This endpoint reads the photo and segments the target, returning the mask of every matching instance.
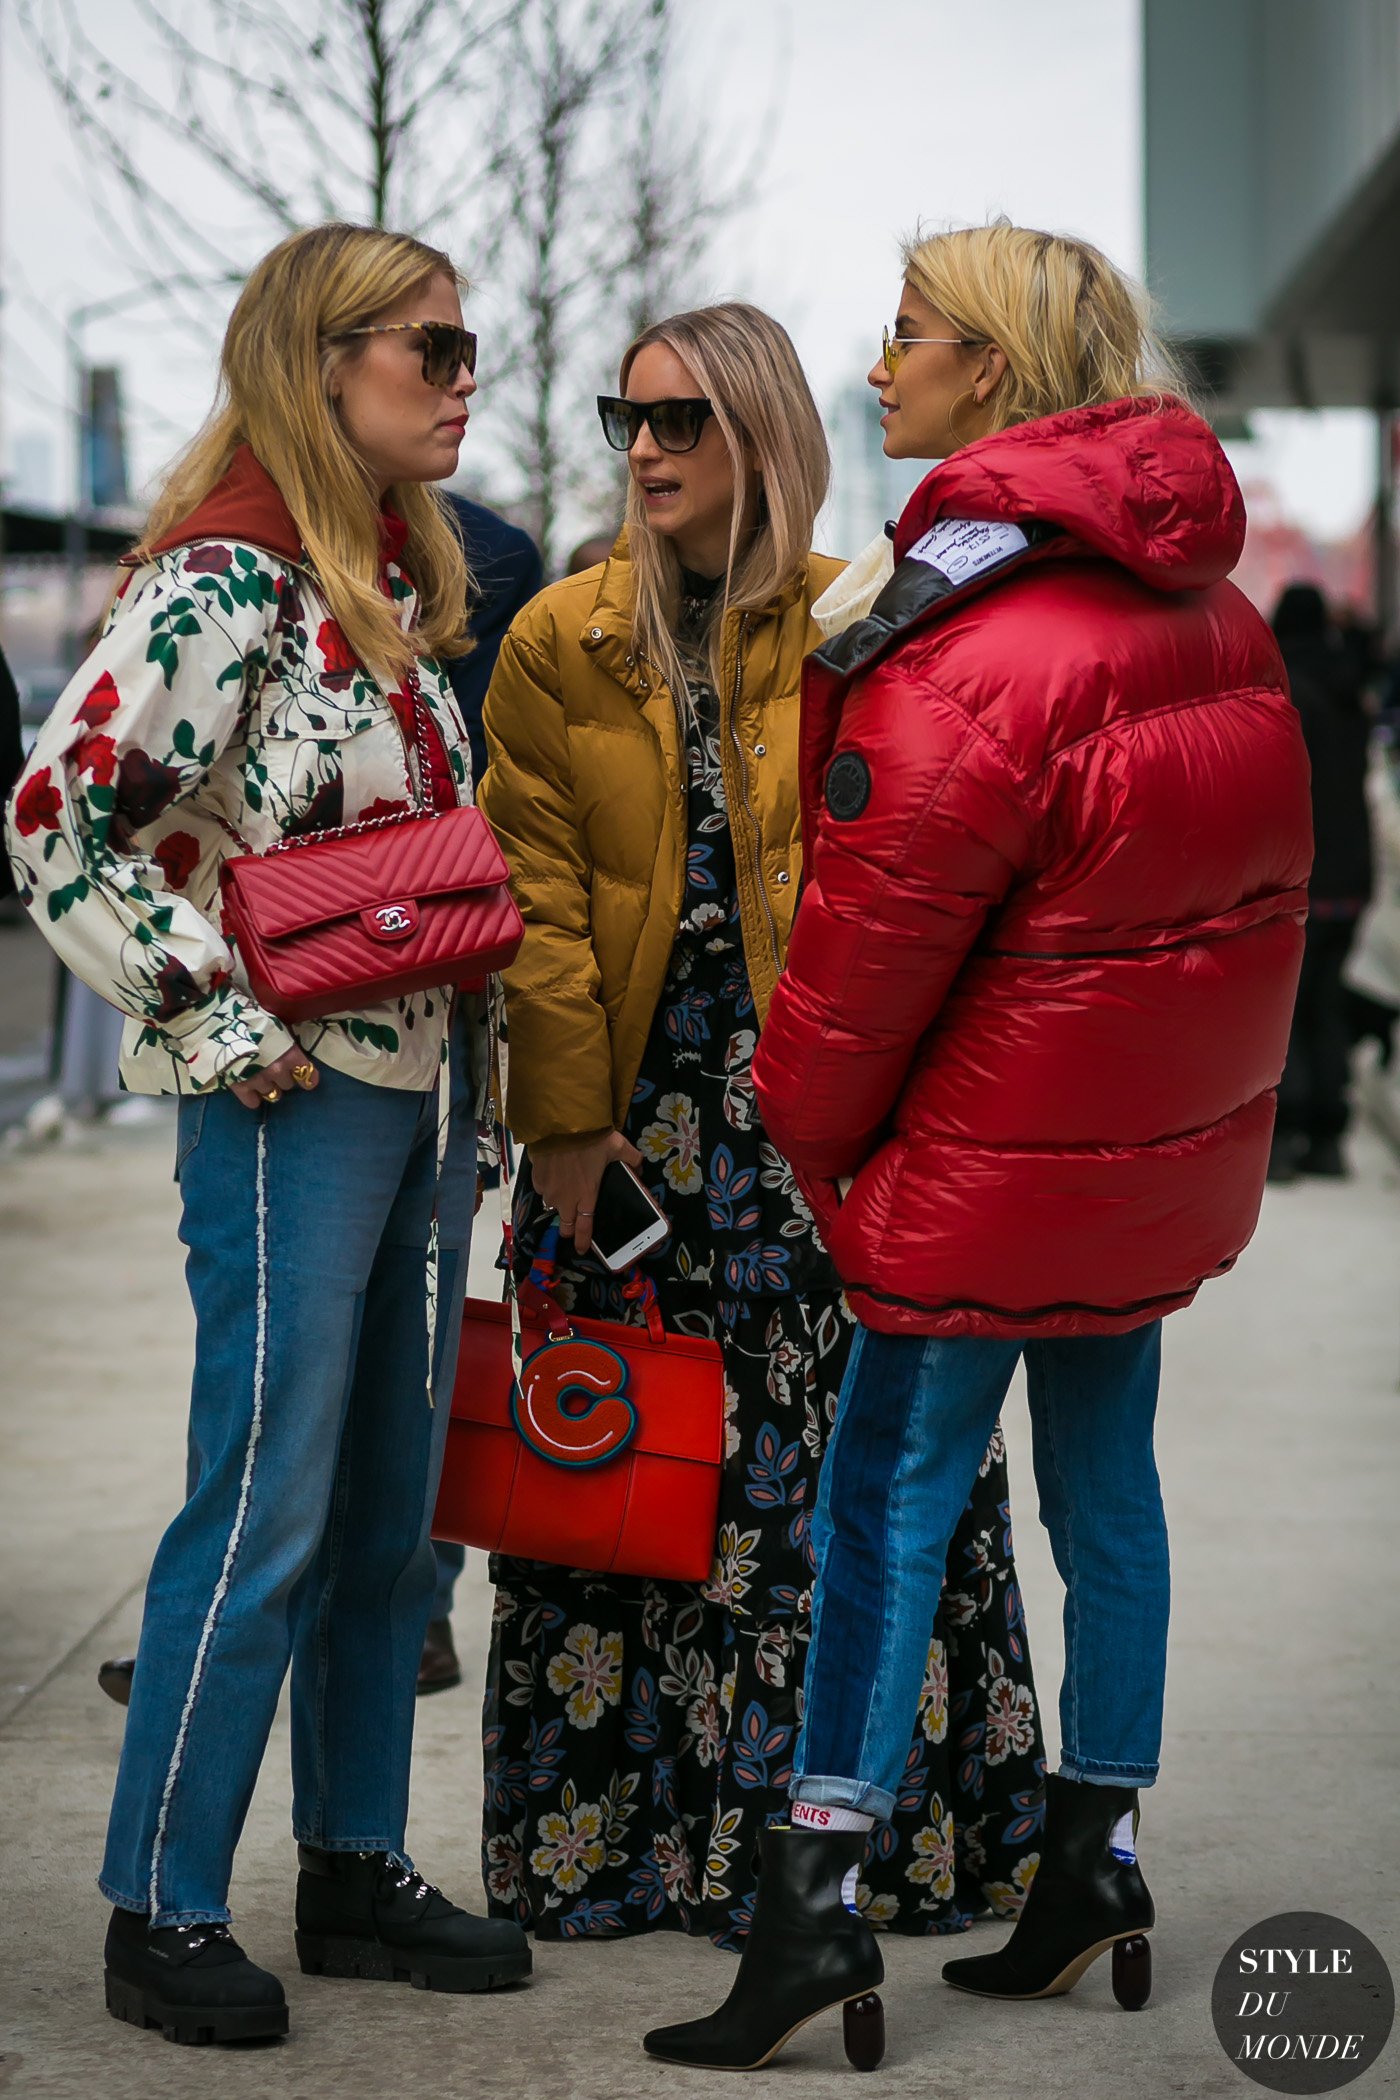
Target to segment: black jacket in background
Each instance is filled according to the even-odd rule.
[[[1366,790],[1370,722],[1362,704],[1358,667],[1331,635],[1280,638],[1280,645],[1311,761],[1315,851],[1309,894],[1320,901],[1365,903],[1370,898],[1373,882],[1372,844]]]
[[[2,652],[0,652],[0,811],[7,804],[23,766],[23,756],[19,696],[15,682]],[[12,895],[16,887],[7,852],[0,844],[0,899]]]
[[[445,669],[464,716],[470,739],[474,781],[479,784],[486,770],[487,756],[482,720],[485,696],[501,643],[516,613],[538,593],[543,584],[542,558],[531,537],[484,506],[449,493],[449,501],[457,517],[468,564],[480,595],[472,609],[471,626],[477,647],[466,657],[445,660]]]

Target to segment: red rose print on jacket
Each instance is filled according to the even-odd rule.
[[[170,887],[177,890],[183,890],[199,861],[201,850],[198,840],[188,832],[176,831],[162,838],[154,849],[153,856],[161,868]]]
[[[233,558],[230,549],[222,544],[208,543],[196,547],[186,556],[183,566],[187,573],[200,574],[218,574],[228,570],[232,566]]]
[[[22,836],[31,836],[40,830],[57,830],[61,807],[61,796],[52,779],[51,769],[46,766],[35,773],[25,782],[16,797],[13,810],[15,826]]]
[[[187,966],[177,958],[171,955],[156,973],[156,985],[161,994],[161,1003],[154,1018],[159,1022],[167,1021],[191,1007],[199,1004],[205,995]]]
[[[360,811],[356,822],[369,821],[407,813],[411,805],[407,800],[379,797]]]
[[[117,768],[116,746],[113,737],[95,733],[84,738],[73,748],[73,760],[79,771],[91,773],[93,785],[107,787],[112,784]]]
[[[338,623],[331,618],[321,623],[317,637],[317,648],[326,662],[321,682],[332,691],[342,691],[351,684],[360,667]]]
[[[145,752],[134,748],[123,755],[120,762],[117,795],[117,810],[130,826],[138,829],[151,822],[176,798],[182,782],[179,772],[154,760]]]
[[[100,727],[115,713],[120,704],[120,695],[115,680],[109,672],[104,672],[90,690],[75,713],[74,719],[90,728]]]
[[[344,783],[341,777],[318,784],[308,805],[284,828],[284,836],[296,836],[339,827],[344,821]]]

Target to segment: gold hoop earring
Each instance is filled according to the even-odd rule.
[[[972,400],[975,409],[986,405],[978,400],[975,389],[970,388],[965,394],[956,398],[949,408],[947,419],[949,431],[956,444],[961,445],[972,441],[964,438],[957,431],[954,424],[954,413],[964,400]]]

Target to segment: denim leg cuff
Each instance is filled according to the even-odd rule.
[[[379,1838],[355,1839],[333,1839],[299,1830],[294,1826],[292,1833],[294,1842],[325,1853],[357,1854],[384,1854],[394,1865],[413,1872],[413,1862],[405,1852]]]
[[[818,1775],[794,1776],[789,1790],[791,1799],[815,1805],[836,1806],[871,1815],[878,1822],[887,1821],[893,1816],[897,1797],[887,1790],[858,1780]]]
[[[1074,1782],[1134,1788],[1147,1788],[1154,1784],[1159,1774],[1160,1766],[1112,1766],[1091,1761],[1062,1757],[1058,1769],[1059,1776]]]
[[[147,1918],[153,1929],[195,1926],[205,1924],[229,1924],[233,1921],[228,1906],[181,1910],[162,1908],[151,1918],[148,1899],[133,1899],[99,1877],[97,1886],[106,1899],[118,1908]]]

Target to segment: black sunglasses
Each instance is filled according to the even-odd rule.
[[[477,338],[474,333],[456,325],[432,321],[398,324],[369,325],[340,331],[345,337],[417,332],[423,336],[422,376],[429,386],[446,391],[455,385],[460,368],[464,365],[470,374],[474,375],[477,361]]]
[[[607,443],[616,451],[627,452],[634,446],[645,422],[660,449],[669,453],[684,453],[695,449],[707,420],[714,414],[713,404],[706,398],[673,398],[644,403],[629,401],[623,398],[598,396],[597,407]]]

